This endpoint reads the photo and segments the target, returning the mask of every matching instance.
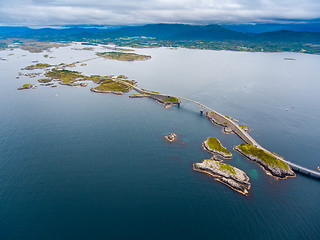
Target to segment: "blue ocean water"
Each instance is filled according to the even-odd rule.
[[[252,187],[246,198],[208,176],[192,170],[192,164],[211,156],[203,150],[200,143],[209,136],[216,137],[230,150],[242,141],[236,136],[223,134],[220,127],[214,125],[199,113],[197,106],[183,102],[180,107],[165,108],[150,99],[129,99],[128,94],[120,96],[92,93],[89,89],[64,86],[54,88],[42,86],[35,90],[16,91],[18,87],[26,83],[37,83],[38,78],[16,77],[21,68],[31,64],[33,60],[50,63],[72,62],[93,57],[95,52],[74,50],[79,44],[64,48],[54,49],[49,54],[52,58],[43,58],[44,53],[32,54],[18,49],[11,51],[0,51],[0,57],[8,59],[0,63],[0,239],[198,239],[202,238],[219,239],[320,239],[320,182],[300,175],[293,179],[278,181],[266,175],[260,167],[233,151],[234,159],[225,161],[243,170],[249,175]],[[318,124],[320,117],[319,70],[320,56],[289,53],[251,53],[158,48],[135,50],[139,53],[152,55],[152,60],[139,62],[124,62],[102,59],[93,60],[73,69],[87,74],[114,75],[124,74],[138,82],[140,87],[190,98],[201,102],[226,115],[232,116],[252,129],[251,135],[265,147],[292,161],[314,169],[320,165],[318,149],[320,128]],[[172,144],[165,141],[162,136],[172,132],[178,133],[178,142]],[[294,57],[297,61],[285,61],[285,57]],[[101,47],[95,47],[97,51],[103,51]]]

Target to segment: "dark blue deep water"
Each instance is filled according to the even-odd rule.
[[[35,90],[16,91],[18,87],[26,83],[37,83],[38,78],[16,77],[21,68],[31,64],[33,60],[51,63],[71,62],[92,57],[95,52],[74,50],[80,44],[64,48],[54,49],[48,54],[54,58],[43,58],[44,53],[32,54],[18,49],[11,51],[0,51],[0,57],[8,59],[0,61],[0,240],[87,239],[305,239],[315,240],[320,239],[320,182],[300,175],[293,179],[277,181],[264,173],[260,167],[233,151],[234,159],[225,161],[243,170],[249,175],[252,187],[246,198],[208,176],[192,170],[192,164],[211,156],[201,148],[202,141],[209,136],[216,137],[230,150],[242,141],[236,136],[221,133],[221,129],[199,114],[199,109],[191,104],[182,102],[181,107],[166,109],[151,99],[129,99],[128,94],[120,96],[92,93],[89,89],[63,86],[55,88],[40,86]],[[140,62],[122,62],[100,59],[87,62],[87,66],[78,66],[74,69],[88,74],[115,75],[124,74],[139,82],[139,86],[149,89],[191,98],[211,107],[224,114],[234,117],[251,128],[253,137],[262,145],[292,161],[313,169],[319,166],[320,123],[320,56],[286,53],[248,53],[159,48],[136,50],[153,56],[151,60]],[[179,141],[171,144],[164,140],[163,136],[171,132],[178,133]],[[285,57],[294,57],[297,61],[285,61]]]

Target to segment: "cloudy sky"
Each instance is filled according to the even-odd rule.
[[[0,25],[54,25],[77,24],[121,25],[137,25],[149,23],[187,23],[191,24],[228,23],[278,22],[304,21],[306,22],[320,19],[320,0],[0,0]]]

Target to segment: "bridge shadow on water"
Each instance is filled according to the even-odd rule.
[[[313,173],[307,172],[309,173],[299,170],[295,170],[294,168],[294,171],[296,174],[301,176],[305,178],[311,178],[315,180],[320,181],[320,177],[316,175],[311,174]]]

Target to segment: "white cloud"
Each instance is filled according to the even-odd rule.
[[[130,25],[163,22],[176,22],[202,24],[217,23],[236,23],[265,22],[287,20],[311,20],[320,18],[320,0],[258,0],[254,1],[250,0],[125,0],[109,0],[107,1],[95,0],[13,0],[9,1],[5,0],[0,0],[0,25],[50,25],[73,24],[95,24],[118,25]]]

